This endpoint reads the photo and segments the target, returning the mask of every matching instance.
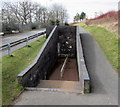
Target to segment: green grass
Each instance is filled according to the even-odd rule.
[[[12,104],[13,100],[16,99],[23,90],[23,89],[18,83],[17,78],[16,78],[19,73],[21,72],[32,63],[35,58],[40,50],[46,39],[45,37],[41,37],[40,39],[36,41],[31,43],[29,48],[26,46],[12,53],[13,56],[4,56],[2,59],[2,99],[3,105],[8,105]]]
[[[93,26],[89,26],[83,25],[81,24],[80,26],[87,30],[92,34],[96,41],[97,41],[104,52],[104,53],[108,59],[109,61],[112,65],[114,69],[118,71],[119,68],[118,63],[118,41],[120,44],[120,41],[116,35],[115,33],[109,31],[102,27]]]

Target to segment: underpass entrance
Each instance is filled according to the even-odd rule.
[[[65,29],[65,26],[63,30],[62,26],[60,29],[59,27],[58,34],[58,41],[57,45],[58,51],[58,57],[55,65],[53,69],[49,75],[43,79],[45,79],[46,80],[41,80],[38,86],[36,87],[40,88],[44,88],[43,89],[47,88],[49,90],[51,89],[59,91],[68,92],[68,91],[70,92],[74,92],[81,93],[80,84],[79,82],[80,78],[79,80],[79,75],[77,66],[76,53],[76,32],[75,32],[76,30],[72,28],[73,29],[71,29],[67,27]]]
[[[45,43],[35,60],[31,65],[18,75],[18,80],[20,84],[28,90],[33,90],[52,91],[70,92],[73,93],[84,93],[84,91],[88,91],[89,93],[89,83],[90,83],[88,74],[86,68],[83,56],[81,43],[80,41],[80,37],[79,28],[75,26],[55,26],[55,27],[51,29],[48,28],[47,39]]]

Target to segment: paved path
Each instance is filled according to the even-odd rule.
[[[68,94],[57,92],[52,92],[34,91],[27,91],[23,92],[19,98],[15,101],[15,105],[118,105],[118,77],[116,72],[109,63],[100,48],[96,42],[88,32],[81,28],[82,37],[82,41],[84,52],[86,64],[91,78],[92,89],[92,93],[83,95],[83,94],[78,95],[74,94]]]
[[[45,31],[45,29],[40,29],[42,30],[36,30],[22,33],[16,34],[12,34],[8,36],[0,38],[0,41],[3,43],[0,44],[1,46],[15,41],[28,37],[41,32]],[[11,52],[12,52],[25,46],[26,46],[26,42],[24,42],[11,48]],[[1,51],[0,52],[0,57],[4,56],[8,54],[8,50],[6,49]],[[29,43],[30,43],[40,38],[41,37],[43,36],[39,36],[39,37],[29,40],[28,44]]]

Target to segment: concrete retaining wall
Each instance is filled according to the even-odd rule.
[[[78,70],[79,74],[80,82],[82,89],[84,92],[85,93],[89,93],[90,91],[90,78],[88,72],[86,68],[86,65],[84,59],[83,51],[81,41],[80,35],[79,26],[77,26],[77,31],[75,32],[77,32],[76,36],[76,40],[77,52],[77,58]]]

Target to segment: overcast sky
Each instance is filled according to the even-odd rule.
[[[69,20],[70,22],[73,21],[73,17],[75,16],[77,12],[80,13],[83,11],[87,14],[88,18],[91,18],[95,16],[95,12],[101,13],[102,12],[104,13],[108,11],[114,10],[118,10],[118,4],[119,0],[32,0],[35,1],[40,2],[42,4],[46,6],[50,6],[51,4],[58,3],[62,4],[67,10],[69,15]]]
[[[55,3],[58,3],[62,5],[66,8],[69,15],[69,22],[72,22],[73,21],[73,17],[77,14],[75,13],[81,13],[82,11],[86,13],[89,19],[90,18],[91,18],[95,16],[95,12],[101,13],[102,11],[103,13],[113,10],[118,10],[118,3],[120,0],[31,0],[31,1],[40,3],[41,4],[48,7],[49,6],[50,6]],[[16,1],[21,1],[23,0],[9,0],[10,3],[10,1],[14,2],[13,1],[15,2]],[[4,1],[8,1],[8,0],[4,0]]]

